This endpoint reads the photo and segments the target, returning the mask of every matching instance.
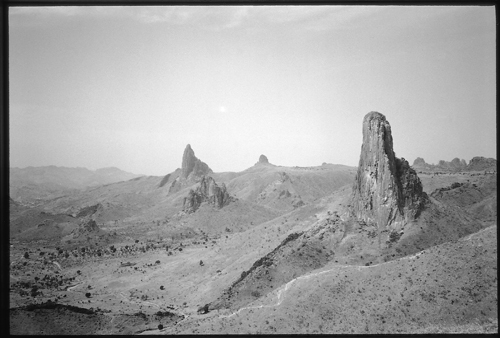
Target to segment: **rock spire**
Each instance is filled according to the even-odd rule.
[[[200,160],[195,156],[194,152],[189,143],[185,148],[182,160],[181,174],[181,178],[187,179],[190,175],[197,176],[202,176],[213,172],[212,171],[208,166],[208,165]]]
[[[421,183],[415,172],[404,158],[397,158],[393,150],[393,142],[390,124],[383,115],[377,112],[370,112],[363,118],[363,141],[358,169],[353,187],[351,206],[351,213],[359,220],[375,223],[381,228],[387,227],[400,228],[409,221],[418,217],[427,199],[427,195],[423,192]]]

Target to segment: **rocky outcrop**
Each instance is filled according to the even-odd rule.
[[[82,234],[83,233],[95,232],[99,230],[99,227],[93,218],[89,215],[82,218],[79,223],[78,233]]]
[[[427,164],[423,158],[418,157],[414,160],[413,165],[413,167],[426,167],[427,165]]]
[[[268,158],[264,155],[260,155],[259,159],[258,164],[269,164]]]
[[[259,159],[257,163],[255,163],[255,166],[275,166],[270,163],[269,164],[268,158],[264,155],[260,155]]]
[[[181,174],[181,178],[187,179],[190,175],[193,176],[201,176],[206,175],[212,173],[212,171],[207,164],[203,162],[195,156],[194,152],[189,143],[185,148],[182,160]]]
[[[471,159],[467,167],[467,170],[472,171],[480,171],[485,170],[492,171],[496,171],[497,165],[497,160],[493,158],[489,158],[481,157],[478,156]]]
[[[422,169],[434,171],[438,170],[441,171],[453,172],[466,171],[496,171],[496,159],[493,158],[475,157],[468,163],[463,159],[455,158],[449,162],[444,160],[440,160],[437,165],[426,163],[422,158],[418,157],[413,164],[413,168],[422,170]]]
[[[423,192],[421,183],[415,172],[404,158],[397,158],[393,150],[393,142],[390,124],[383,115],[377,112],[370,112],[363,118],[363,141],[358,169],[353,187],[351,206],[351,214],[357,219],[364,222],[377,224],[379,228],[400,228],[409,221],[416,218],[422,210],[427,199],[427,195]]]
[[[172,174],[168,174],[164,176],[159,185],[160,188],[164,186],[168,181],[171,175]]]
[[[209,176],[207,177],[203,176],[198,187],[194,190],[190,190],[187,197],[184,198],[183,207],[183,211],[190,213],[196,211],[204,201],[210,204],[219,209],[228,204],[232,199],[228,192],[224,183],[222,183],[220,187],[218,186],[213,178]]]
[[[79,217],[77,218],[93,215],[99,211],[102,211],[103,207],[100,203],[95,204],[97,205],[93,205],[81,208],[78,213],[76,213],[75,217]]]
[[[464,169],[467,165],[466,161],[463,159],[455,158],[450,162],[450,166],[456,169],[460,169],[458,170]]]
[[[461,160],[458,158],[454,158],[451,162],[443,161],[445,160],[440,160],[437,166],[438,166],[439,169],[445,170],[460,171],[466,169],[467,164],[466,164],[465,160]]]

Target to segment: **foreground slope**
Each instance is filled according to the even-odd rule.
[[[414,255],[371,266],[358,266],[330,264],[292,280],[277,290],[237,311],[215,311],[204,317],[198,316],[175,327],[170,333],[355,333],[437,333],[498,332],[497,285],[497,226],[492,226],[461,239],[429,248]]]

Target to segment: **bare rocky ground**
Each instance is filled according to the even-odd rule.
[[[351,217],[351,199],[356,168],[328,164],[307,168],[274,166],[263,155],[255,166],[238,173],[212,173],[209,166],[197,159],[189,144],[183,158],[183,168],[163,177],[140,177],[45,200],[35,208],[11,200],[10,227],[11,241],[10,333],[15,334],[110,334],[273,333],[498,333],[497,312],[496,175],[485,172],[420,172],[419,176],[429,197],[418,219],[410,221],[397,233]],[[232,195],[229,203],[219,203],[224,194],[212,194],[215,188],[193,194],[203,176],[209,174]],[[189,209],[185,208],[187,195],[199,200],[191,200]]]

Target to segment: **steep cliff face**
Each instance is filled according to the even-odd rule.
[[[363,141],[358,169],[353,187],[351,206],[351,214],[359,220],[377,224],[379,228],[386,227],[399,228],[410,220],[418,216],[428,196],[422,190],[422,185],[415,172],[404,158],[398,160],[393,150],[393,142],[390,124],[383,115],[377,112],[371,112],[364,117],[363,124]]]
[[[198,187],[194,190],[190,190],[187,197],[184,198],[183,206],[183,210],[189,213],[196,211],[203,202],[207,202],[217,208],[221,208],[229,203],[232,199],[227,191],[226,187],[223,182],[220,187],[218,186],[212,177],[207,177],[203,176]]]

